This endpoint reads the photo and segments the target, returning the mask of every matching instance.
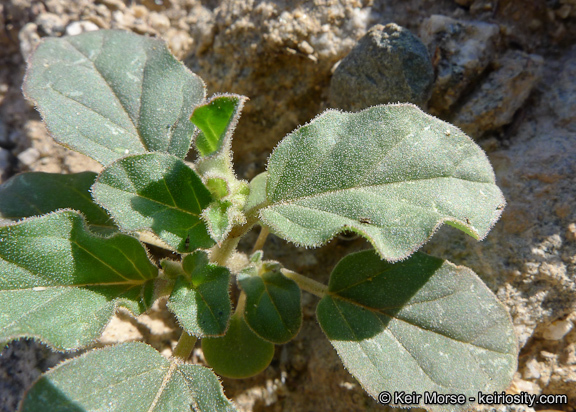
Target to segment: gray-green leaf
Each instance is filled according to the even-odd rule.
[[[215,96],[202,106],[198,106],[194,111],[190,120],[200,129],[195,141],[196,148],[202,157],[210,156],[222,150],[229,150],[231,142],[231,135],[237,122],[244,103],[248,99],[244,96],[231,94],[224,94]]]
[[[169,309],[175,314],[178,321],[185,331],[198,337],[223,335],[226,331],[231,313],[231,304],[229,296],[229,289],[230,273],[227,268],[210,263],[206,251],[197,251],[183,258],[182,267],[187,276],[178,277],[172,293],[167,304]]]
[[[77,212],[66,210],[31,219],[0,228],[0,340],[11,339],[24,336],[37,338],[58,349],[69,350],[88,345],[96,339],[113,314],[116,306],[124,306],[137,315],[146,310],[152,304],[153,280],[157,275],[157,268],[150,262],[143,246],[134,238],[119,234],[106,238],[94,235],[86,229],[84,219]]]
[[[24,92],[37,106],[56,140],[106,165],[125,155],[156,151],[166,152],[184,158],[188,152],[195,127],[189,120],[194,108],[204,100],[205,88],[202,80],[171,55],[164,42],[124,31],[101,30],[70,37],[45,39],[37,48],[30,61],[24,85]]]
[[[317,246],[326,242],[340,232],[350,230],[365,236],[384,259],[395,261],[405,258],[426,242],[442,223],[449,223],[478,239],[483,238],[501,214],[505,203],[502,193],[496,185],[493,171],[485,154],[472,140],[455,127],[426,114],[413,105],[388,105],[372,107],[359,113],[347,113],[328,111],[287,136],[272,153],[268,166],[267,206],[261,210],[261,219],[283,238],[303,246]]]
[[[151,347],[142,343],[132,342],[89,352],[82,356],[63,363],[42,376],[27,393],[20,408],[20,412],[34,412],[44,410],[55,412],[94,412],[98,411],[117,412],[189,412],[193,410],[199,412],[232,412],[237,410],[225,396],[217,377],[207,368],[197,365],[180,364],[167,360]]]
[[[85,172],[73,174],[58,174],[35,172],[21,174],[13,177],[0,186],[0,217],[16,220],[21,218],[44,214],[58,210],[67,208],[79,211],[84,215],[89,225],[94,229],[114,229],[115,225],[105,210],[93,202],[90,192],[90,188],[96,179],[96,173],[90,172]]]
[[[424,254],[418,253],[405,261],[393,264],[383,261],[372,250],[346,256],[335,268],[329,281],[329,291],[318,305],[317,314],[321,327],[337,351],[345,366],[371,396],[376,398],[381,391],[429,392],[466,394],[474,397],[478,391],[488,392],[504,390],[509,384],[517,366],[517,344],[511,320],[505,308],[477,276],[470,270]],[[458,406],[420,405],[432,411],[454,411]]]
[[[241,272],[237,278],[239,286],[246,293],[246,302],[244,317],[249,327],[262,338],[276,344],[282,344],[288,342],[296,336],[302,323],[301,292],[297,284],[292,280],[285,277],[280,271],[278,266],[269,267],[265,262],[258,273],[252,274],[250,270]]]
[[[93,195],[97,202],[107,209],[121,228],[134,231],[148,230],[179,252],[187,252],[200,248],[212,247],[213,242],[200,215],[212,200],[211,194],[202,182],[199,176],[179,158],[170,155],[157,153],[125,157],[117,161],[103,170],[93,187]]]

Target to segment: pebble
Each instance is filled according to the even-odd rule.
[[[65,31],[65,23],[63,19],[59,16],[53,13],[42,13],[37,17],[36,22],[37,26],[38,34],[43,37],[50,36],[61,36]]]
[[[463,21],[440,15],[433,15],[422,22],[419,31],[419,36],[427,46],[437,73],[436,78],[429,105],[432,113],[436,114],[448,112],[472,83],[476,81],[495,57],[497,43],[500,37],[500,31],[498,25],[475,21]]]
[[[566,319],[564,320],[560,320],[553,322],[549,325],[547,327],[542,333],[542,338],[549,340],[555,340],[555,341],[563,339],[573,328],[573,324],[570,320]]]
[[[495,62],[495,70],[491,72],[481,86],[474,90],[454,117],[452,122],[473,138],[479,137],[485,132],[498,129],[512,122],[514,114],[524,103],[540,78],[544,61],[541,56],[513,50],[507,52]]]
[[[86,32],[95,31],[99,29],[97,25],[92,22],[88,21],[77,21],[70,24],[66,27],[66,34],[70,36],[77,35]]]
[[[5,146],[9,145],[10,142],[9,142],[7,129],[4,122],[2,118],[0,118],[0,146]]]
[[[346,110],[357,111],[375,105],[396,102],[410,102],[421,106],[425,105],[428,99],[434,78],[434,70],[427,50],[424,44],[408,30],[392,23],[385,26],[379,25],[372,27],[345,58],[340,63],[334,71],[330,87],[330,98],[331,106]]]
[[[23,166],[29,167],[34,163],[40,158],[40,154],[39,150],[33,147],[31,147],[18,154],[17,157],[18,159]]]
[[[2,178],[11,165],[10,164],[10,160],[11,154],[9,150],[2,148],[0,148],[0,178]]]
[[[576,131],[576,50],[574,50],[571,57],[565,64],[556,81],[552,86],[552,98],[547,101],[547,103],[554,113],[560,126],[564,126],[571,131]]]

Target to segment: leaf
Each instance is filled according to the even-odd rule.
[[[278,266],[273,266],[263,263],[260,273],[252,274],[248,271],[241,271],[237,278],[239,286],[246,294],[246,305],[244,313],[245,320],[249,327],[261,338],[276,344],[282,344],[288,342],[296,336],[300,329],[302,321],[301,298],[301,291],[297,284],[292,280],[285,277],[280,271]]]
[[[233,204],[229,201],[215,201],[207,208],[202,212],[202,217],[206,224],[209,233],[212,239],[220,245],[229,233],[232,227],[232,219],[231,214]]]
[[[133,231],[150,230],[162,240],[179,252],[187,252],[200,248],[206,248],[214,245],[200,216],[201,212],[212,200],[210,193],[196,173],[181,160],[173,156],[159,153],[153,153],[126,157],[117,161],[102,171],[92,189],[95,200],[108,210],[119,226],[124,229]]]
[[[244,206],[244,210],[247,215],[254,210],[256,210],[267,202],[266,193],[266,187],[268,176],[268,172],[263,172],[258,175],[251,180],[250,185],[250,190],[249,195]]]
[[[377,398],[380,391],[393,391],[453,393],[475,396],[478,391],[487,392],[504,390],[509,384],[517,367],[517,344],[510,318],[505,308],[494,295],[471,270],[421,253],[416,254],[405,261],[393,264],[381,260],[372,250],[349,255],[340,261],[331,275],[328,294],[323,297],[317,308],[317,317],[323,330],[337,351],[345,366],[371,396]],[[458,408],[448,405],[420,405],[430,411],[451,411]]]
[[[202,80],[171,55],[164,42],[124,31],[100,30],[71,37],[49,38],[40,43],[30,60],[24,85],[25,95],[35,103],[56,140],[106,165],[125,155],[156,151],[167,152],[183,159],[187,154],[195,128],[189,119],[194,108],[204,100],[205,88]]]
[[[105,238],[94,235],[86,229],[83,217],[75,211],[65,210],[39,217],[27,219],[12,225],[0,227],[0,336],[0,340],[28,337],[37,338],[57,349],[69,350],[88,345],[96,339],[118,306],[126,307],[137,316],[151,306],[154,285],[152,281],[157,275],[157,268],[150,262],[142,245],[134,238],[119,234]]]
[[[44,214],[58,210],[68,208],[82,212],[91,227],[99,229],[114,229],[115,226],[107,212],[93,202],[89,191],[96,178],[96,174],[92,172],[85,172],[73,174],[59,174],[35,172],[21,174],[13,177],[0,186],[0,217],[16,220],[21,218]]]
[[[197,107],[194,111],[190,120],[200,129],[195,141],[195,146],[201,156],[205,157],[213,155],[223,149],[229,150],[231,142],[231,136],[243,106],[247,98],[244,96],[232,94],[217,95],[203,105]]]
[[[483,238],[501,214],[505,203],[502,193],[495,184],[494,174],[485,153],[468,137],[455,127],[423,113],[416,106],[403,104],[372,107],[359,113],[346,113],[330,110],[288,135],[278,146],[270,157],[268,168],[267,198],[269,205],[261,210],[261,219],[278,235],[299,245],[317,246],[326,242],[338,233],[347,230],[359,233],[371,242],[382,258],[392,261],[404,259],[427,241],[442,223],[449,223],[478,239]]]
[[[167,304],[169,309],[175,314],[179,323],[187,333],[200,337],[225,335],[231,313],[231,305],[229,294],[230,273],[227,268],[210,263],[207,253],[203,251],[197,251],[183,258],[182,266],[187,276],[178,277],[172,293]]]
[[[20,412],[34,412],[48,409],[52,412],[94,412],[98,411],[117,412],[188,412],[192,410],[202,412],[231,412],[237,410],[225,396],[217,377],[207,368],[197,365],[183,365],[166,359],[148,345],[136,342],[131,342],[90,352],[65,362],[43,375],[27,393],[20,408]]]
[[[274,345],[262,339],[252,332],[238,311],[231,318],[229,326],[225,336],[217,338],[205,338],[201,341],[203,353],[207,363],[211,366],[216,373],[223,376],[236,379],[247,378],[256,375],[264,370],[270,363],[274,354]]]

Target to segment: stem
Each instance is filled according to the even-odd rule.
[[[235,311],[235,315],[237,312],[237,314],[242,315],[242,311],[243,313],[245,308],[246,302],[246,296],[245,292],[242,291],[239,296]]]
[[[185,362],[189,359],[192,352],[196,343],[197,339],[196,337],[191,335],[184,331],[183,332],[179,339],[175,349],[174,349],[172,357]]]
[[[215,263],[221,266],[226,266],[227,261],[234,252],[235,251],[240,239],[257,223],[258,219],[256,216],[248,219],[246,223],[240,226],[233,228],[226,239],[222,243],[221,245],[213,247],[211,253],[210,258],[211,262]]]
[[[261,230],[252,250],[252,254],[259,250],[262,250],[265,243],[268,235],[269,235],[269,230],[267,226],[261,226]]]
[[[241,237],[233,238],[228,237],[220,246],[215,246],[212,250],[210,256],[211,262],[215,263],[220,266],[226,266],[227,261],[234,252]]]
[[[306,291],[320,298],[324,297],[328,292],[328,286],[302,275],[287,269],[282,268],[281,271],[283,275],[297,283],[301,289]]]

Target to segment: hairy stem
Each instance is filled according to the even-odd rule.
[[[197,338],[191,335],[184,331],[183,331],[178,341],[176,348],[174,349],[172,357],[184,362],[186,362],[190,357],[194,348]]]
[[[237,226],[232,229],[227,238],[223,241],[221,245],[217,245],[212,248],[210,258],[211,262],[215,263],[221,266],[226,266],[227,261],[235,251],[239,241],[258,221],[257,217],[253,217],[248,219],[246,223],[240,226]]]
[[[270,232],[267,226],[261,226],[261,230],[252,250],[252,254],[259,250],[262,250],[268,236]]]
[[[294,280],[298,284],[301,289],[306,291],[320,298],[324,297],[324,295],[328,293],[328,286],[302,275],[287,269],[281,269],[282,274],[288,278]]]

